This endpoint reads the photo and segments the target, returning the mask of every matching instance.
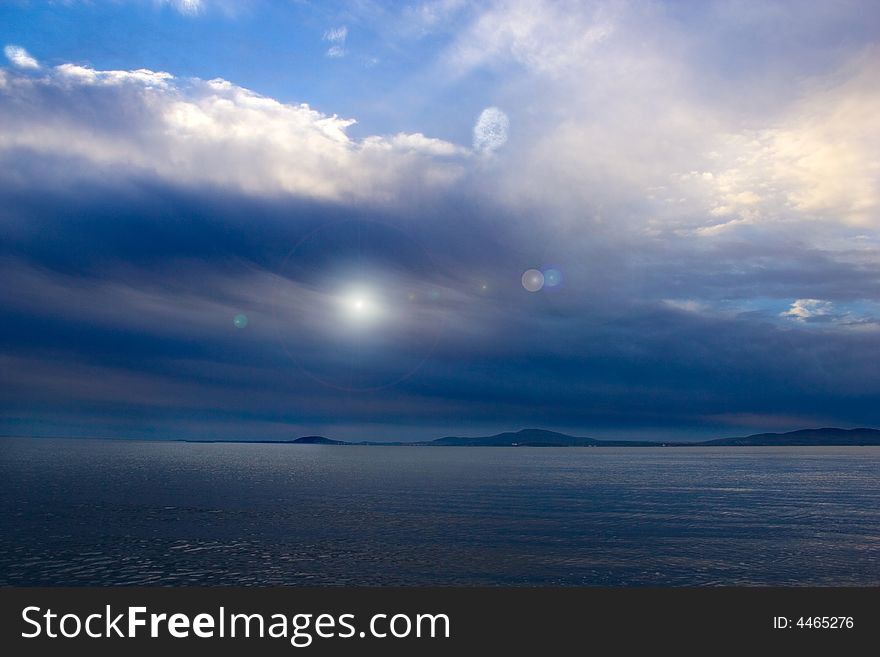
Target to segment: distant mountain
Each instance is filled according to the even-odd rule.
[[[447,437],[420,444],[432,446],[525,446],[558,447],[584,446],[607,447],[712,446],[861,446],[880,445],[880,430],[865,428],[851,429],[824,428],[800,430],[786,433],[765,433],[733,438],[726,438],[700,442],[602,440],[584,437],[576,437],[556,432],[536,429],[527,429],[516,432],[508,432],[486,437]]]
[[[430,441],[416,442],[360,442],[354,443],[331,439],[321,436],[306,436],[291,440],[277,441],[185,441],[190,442],[252,442],[319,445],[424,446],[463,446],[508,447],[512,446],[535,447],[673,447],[750,446],[880,446],[880,430],[867,428],[848,429],[832,428],[798,430],[786,433],[762,433],[744,437],[726,438],[697,442],[602,440],[585,437],[578,437],[548,430],[528,429],[482,437],[445,437]]]
[[[765,433],[735,438],[728,438],[706,441],[698,444],[708,446],[880,446],[880,430],[865,428],[847,429],[829,428],[799,430],[785,433]]]
[[[292,444],[327,445],[344,445],[349,444],[348,442],[330,439],[322,436],[304,436],[288,442]]]
[[[422,444],[433,446],[544,446],[548,447],[555,446],[594,446],[602,443],[601,441],[584,437],[576,437],[556,432],[537,429],[525,429],[517,432],[507,432],[486,437],[446,437],[427,442]]]

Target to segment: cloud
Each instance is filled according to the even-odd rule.
[[[411,420],[440,427],[452,417],[506,424],[672,426],[707,421],[739,425],[737,415],[822,415],[839,422],[841,401],[849,399],[851,417],[877,418],[872,396],[880,387],[874,368],[878,342],[869,336],[779,330],[765,323],[729,320],[693,312],[642,305],[624,313],[597,306],[595,293],[581,288],[573,297],[580,306],[563,310],[548,296],[541,305],[523,304],[520,297],[468,295],[452,282],[442,289],[443,338],[427,364],[414,376],[374,397],[362,392],[340,403],[338,391],[307,377],[279,348],[277,331],[289,333],[290,344],[299,346],[298,360],[310,371],[351,369],[353,363],[333,364],[339,355],[326,347],[326,331],[333,331],[332,318],[314,315],[325,302],[310,283],[249,266],[233,266],[223,257],[182,260],[167,257],[138,267],[107,262],[86,273],[63,273],[12,260],[1,264],[5,285],[0,293],[9,318],[0,329],[2,336],[29,335],[15,350],[0,350],[0,386],[8,402],[6,419],[34,412],[35,399],[43,419],[70,408],[78,419],[110,417],[146,418],[149,425],[169,423],[161,435],[173,436],[181,417],[215,418],[246,416],[250,421],[381,422]],[[392,372],[407,365],[405,350],[395,343],[382,349],[379,365]],[[171,239],[201,241],[187,222],[176,222]],[[235,331],[231,317],[245,309],[251,321],[245,331]],[[42,239],[70,249],[70,240],[49,233]],[[278,237],[251,229],[245,233],[269,243]],[[403,291],[411,281],[399,276],[392,282]],[[435,326],[441,317],[429,312],[423,320]],[[100,241],[101,233],[91,228],[87,242]],[[752,388],[760,380],[763,395],[756,401]],[[156,213],[145,207],[145,220],[157,222]],[[493,256],[489,251],[480,258],[483,268]],[[122,207],[123,197],[114,199],[110,209]],[[269,429],[252,426],[254,438]],[[306,339],[323,330],[324,340]],[[137,228],[121,225],[120,234]]]
[[[670,308],[689,313],[702,313],[708,311],[708,307],[704,304],[694,300],[682,299],[663,299],[661,303]]]
[[[713,150],[708,166],[714,166],[711,179],[705,182],[707,208],[710,215],[725,218],[725,225],[746,220],[750,223],[797,219],[804,221],[828,221],[856,226],[880,227],[880,166],[876,154],[880,148],[880,73],[880,50],[874,49],[855,57],[832,74],[805,83],[800,96],[775,118],[773,125],[725,135]]]
[[[182,14],[191,16],[198,15],[204,9],[204,4],[202,0],[158,0],[159,3],[163,5],[169,5]]]
[[[431,0],[417,4],[404,6],[400,23],[394,26],[398,32],[403,31],[421,36],[429,34],[436,29],[446,27],[452,18],[464,10],[469,8],[468,0]]]
[[[878,307],[876,301],[861,299],[854,303],[848,304],[840,304],[825,300],[805,298],[795,300],[787,310],[780,313],[781,317],[804,323],[814,324],[819,323],[833,328],[849,331],[874,332],[880,329],[880,319],[878,319]]]
[[[480,152],[491,153],[507,143],[509,128],[509,117],[497,107],[488,107],[481,112],[473,128],[473,149]]]
[[[22,69],[39,69],[41,64],[34,58],[22,47],[14,45],[7,45],[4,49],[4,53],[7,59],[15,66]]]
[[[342,27],[333,28],[325,32],[324,36],[324,40],[336,43],[344,43],[347,37],[348,31],[346,26],[340,26]]]
[[[170,83],[174,80],[174,76],[166,72],[156,72],[146,69],[139,69],[130,71],[120,70],[99,71],[88,67],[68,63],[59,65],[55,69],[60,76],[56,79],[62,83],[69,82],[82,85],[96,85],[115,86],[130,82],[141,84],[146,88],[159,88],[168,89]]]
[[[504,105],[517,127],[517,146],[508,145],[493,188],[497,198],[515,207],[552,208],[558,224],[594,225],[598,220],[620,232],[722,239],[785,224],[802,239],[819,238],[824,225],[880,228],[880,168],[877,161],[880,108],[880,60],[876,46],[852,24],[858,11],[830,15],[818,3],[805,15],[782,3],[769,11],[732,11],[727,3],[708,3],[705,13],[683,12],[659,3],[540,3],[503,0],[484,4],[443,50],[439,69],[452,81],[475,75],[502,76]],[[754,43],[744,52],[740,30],[758,30]],[[851,43],[844,49],[831,43],[843,33]],[[791,55],[792,51],[813,53],[809,59]],[[748,65],[762,57],[767,66]]]
[[[466,149],[417,133],[352,139],[346,132],[355,120],[324,114],[305,104],[282,103],[223,80],[179,79],[168,73],[143,69],[102,71],[76,64],[61,64],[37,80],[8,72],[0,92],[0,155],[80,162],[70,170],[70,176],[155,176],[178,184],[232,187],[253,194],[284,194],[326,200],[400,198],[399,190],[405,185],[417,192],[447,186],[462,176]]]
[[[479,67],[490,65],[499,60],[512,59],[535,73],[558,77],[578,67],[614,30],[612,15],[613,11],[607,3],[586,4],[575,2],[531,2],[515,0],[489,3],[451,45],[445,56],[446,64],[456,75],[464,75]]]
[[[323,36],[323,40],[330,42],[332,44],[326,53],[328,57],[335,58],[340,58],[346,56],[346,51],[345,47],[348,31],[347,26],[342,26],[326,31]]]
[[[790,308],[781,315],[802,321],[813,321],[825,319],[829,319],[832,315],[834,311],[834,306],[831,302],[817,299],[798,299],[792,303]]]

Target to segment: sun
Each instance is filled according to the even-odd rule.
[[[374,295],[367,290],[362,289],[358,289],[342,295],[340,299],[340,304],[344,314],[351,323],[362,324],[374,321],[381,315],[381,309]]]

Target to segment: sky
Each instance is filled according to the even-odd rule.
[[[537,427],[602,438],[700,439],[822,426],[880,426],[880,5],[870,0],[565,2],[433,0],[413,3],[195,0],[12,2],[0,7],[0,434],[163,439],[284,439],[313,434],[351,440],[415,440]]]

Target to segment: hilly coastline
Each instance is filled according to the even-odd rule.
[[[606,440],[574,436],[552,431],[537,429],[525,429],[515,432],[506,432],[490,436],[476,437],[459,437],[449,436],[429,441],[415,442],[350,442],[334,440],[318,436],[309,436],[287,441],[259,441],[293,444],[417,446],[496,447],[676,447],[748,446],[880,446],[880,430],[868,428],[845,429],[837,428],[820,428],[799,430],[785,433],[763,433],[740,437],[725,438],[694,442]]]

